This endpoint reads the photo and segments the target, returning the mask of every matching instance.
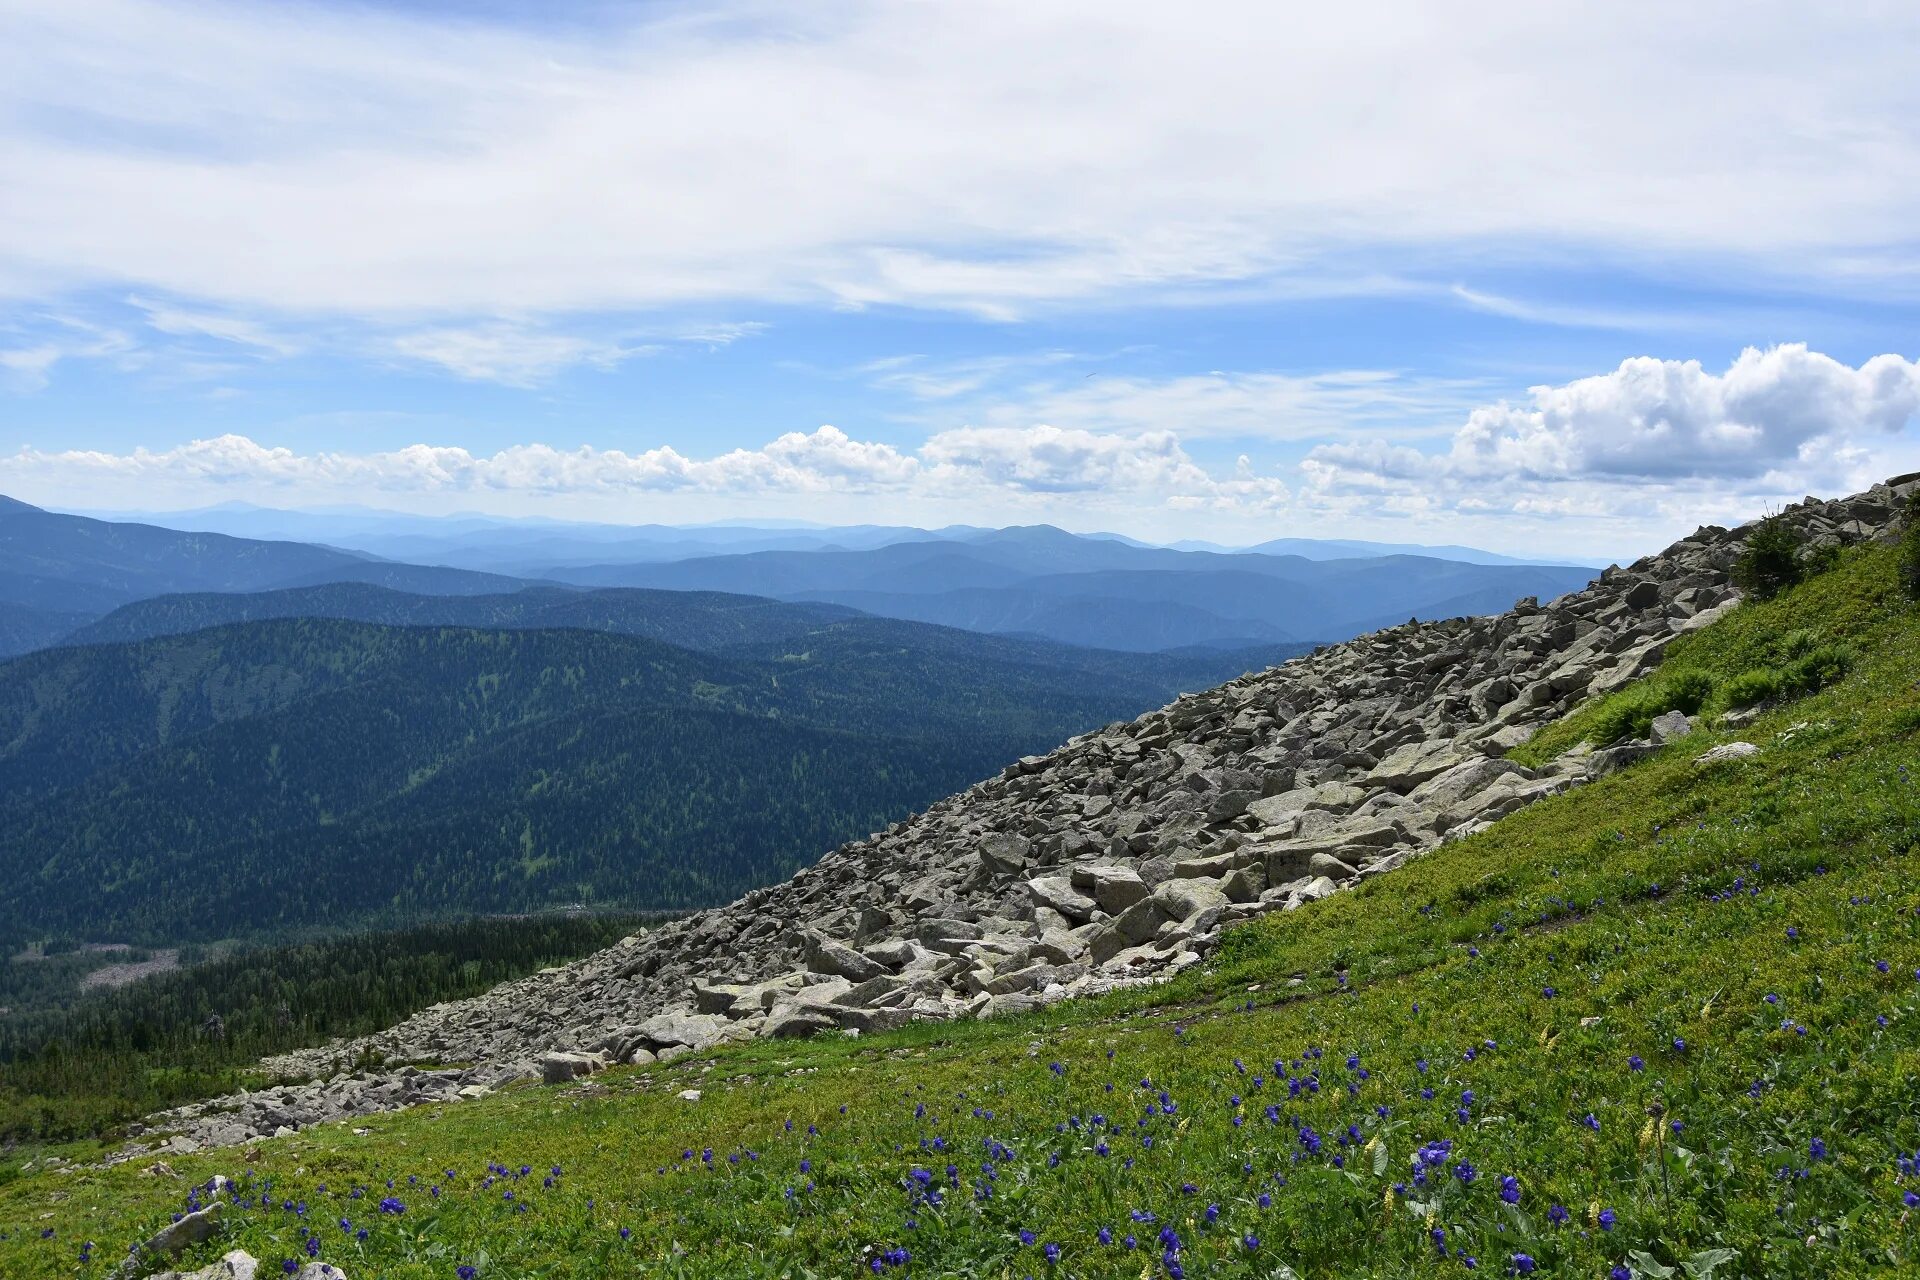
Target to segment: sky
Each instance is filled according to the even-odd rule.
[[[483,0],[343,4],[0,0],[0,493],[69,509],[181,509],[232,501],[648,522],[769,519],[945,525],[1030,523],[1240,545],[1286,535],[1471,543],[1510,553],[1628,559],[1707,523],[1736,523],[1807,494],[1838,495],[1920,464],[1920,8],[1905,4],[1137,3],[1133,0],[523,5]]]

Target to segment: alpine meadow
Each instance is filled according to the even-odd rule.
[[[984,0],[964,6],[721,0],[0,0],[0,1280],[1446,1280],[1816,1280],[1920,1276],[1920,44],[1920,9],[1864,4],[1276,5]]]

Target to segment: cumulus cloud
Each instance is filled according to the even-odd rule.
[[[662,511],[647,499],[676,496],[685,519],[757,509],[851,521],[884,513],[902,521],[1044,519],[1184,537],[1233,530],[1251,542],[1286,533],[1481,541],[1524,553],[1593,557],[1597,546],[1650,548],[1702,521],[1740,522],[1765,506],[1812,492],[1846,492],[1919,464],[1920,363],[1892,354],[1851,365],[1795,345],[1745,352],[1717,374],[1696,363],[1634,358],[1605,374],[1530,390],[1523,399],[1480,406],[1458,417],[1451,440],[1435,452],[1362,429],[1308,449],[1291,470],[1243,456],[1230,462],[1190,449],[1185,433],[1168,426],[1105,431],[1077,425],[980,423],[933,432],[915,448],[859,438],[832,426],[780,435],[759,446],[694,457],[667,445],[631,450],[520,444],[489,454],[425,443],[379,452],[302,452],[227,434],[160,451],[23,450],[0,457],[0,489],[33,498],[166,493],[188,504],[236,495],[299,504],[393,494],[402,506],[417,498],[531,500],[551,514],[573,514],[584,500],[612,519]]]
[[[1530,390],[1525,400],[1477,407],[1453,436],[1449,450],[1435,454],[1377,439],[1334,442],[1313,448],[1301,466],[1311,491],[1329,501],[1370,497],[1478,510],[1597,515],[1609,509],[1668,501],[1751,502],[1754,497],[1860,484],[1912,449],[1911,426],[1920,410],[1920,364],[1893,353],[1876,356],[1855,367],[1796,343],[1765,349],[1748,348],[1722,373],[1710,373],[1699,362],[1633,357],[1609,373]]]
[[[788,432],[760,446],[699,459],[665,446],[634,452],[525,443],[484,456],[459,447],[418,444],[391,451],[302,453],[230,433],[161,451],[23,450],[0,459],[0,484],[30,493],[136,491],[146,486],[209,497],[236,491],[303,501],[349,498],[371,492],[405,495],[487,494],[550,497],[685,494],[734,498],[768,494],[817,499],[837,495],[893,495],[939,501],[1072,495],[1188,506],[1274,505],[1289,492],[1277,478],[1259,476],[1244,458],[1230,475],[1216,477],[1189,457],[1172,432],[1121,436],[1052,428],[967,428],[936,434],[914,453],[886,443],[857,440],[832,425],[808,433]]]

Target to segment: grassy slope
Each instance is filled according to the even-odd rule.
[[[1700,661],[1733,664],[1766,635],[1809,626],[1845,633],[1860,657],[1848,678],[1741,731],[1766,750],[1754,761],[1703,769],[1692,758],[1727,735],[1698,734],[1639,766],[1533,808],[1350,893],[1241,931],[1218,964],[1153,992],[1131,992],[1011,1022],[925,1026],[856,1042],[766,1043],[566,1089],[522,1088],[476,1103],[319,1129],[265,1145],[254,1164],[229,1151],[170,1160],[186,1179],[230,1173],[308,1210],[250,1207],[196,1261],[244,1246],[277,1267],[312,1229],[324,1258],[363,1278],[452,1277],[463,1262],[483,1276],[845,1276],[868,1271],[871,1250],[908,1249],[894,1276],[1166,1276],[1159,1230],[1174,1229],[1187,1276],[1455,1275],[1465,1259],[1436,1252],[1432,1231],[1497,1275],[1525,1252],[1543,1275],[1600,1276],[1625,1263],[1635,1274],[1825,1276],[1916,1271],[1920,1230],[1896,1162],[1920,1145],[1920,895],[1913,878],[1920,805],[1910,774],[1920,722],[1920,617],[1893,597],[1891,554],[1872,551],[1779,601],[1743,609],[1683,648]],[[0,1275],[73,1276],[83,1240],[109,1263],[181,1204],[185,1182],[122,1169],[33,1175],[0,1188]],[[1455,1143],[1428,1187],[1394,1191],[1424,1140]],[[929,1170],[942,1204],[912,1203],[912,1169]],[[1501,1176],[1517,1178],[1518,1205],[1501,1200]]]

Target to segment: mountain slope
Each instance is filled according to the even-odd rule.
[[[1826,689],[1739,727],[1755,751],[1718,763],[1701,758],[1733,735],[1708,729],[1501,816],[1345,893],[1301,900],[1230,935],[1215,964],[1191,966],[1174,982],[1002,1019],[705,1050],[567,1088],[516,1087],[479,1101],[291,1134],[242,1161],[231,1150],[166,1156],[188,1182],[240,1175],[224,1238],[189,1255],[191,1266],[238,1246],[273,1262],[301,1248],[304,1224],[283,1202],[368,1226],[365,1240],[322,1234],[317,1252],[353,1273],[420,1279],[460,1266],[583,1278],[618,1268],[695,1277],[853,1274],[1280,1275],[1861,1276],[1912,1272],[1916,1118],[1909,1080],[1920,1059],[1920,926],[1911,907],[1920,805],[1909,774],[1920,710],[1920,612],[1902,595],[1889,549],[1866,548],[1778,600],[1714,613],[1623,664],[1656,682],[1694,671],[1722,691],[1811,631],[1854,650],[1854,667]],[[1300,759],[1374,780],[1362,799],[1321,792],[1318,803],[1394,814],[1455,768],[1515,777],[1487,756],[1418,780],[1420,752],[1342,763],[1339,756],[1426,718],[1375,714],[1398,700],[1388,680],[1449,679],[1410,627],[1146,717],[1135,727],[1142,800],[1191,790],[1190,775],[1156,773],[1159,753],[1251,756],[1338,711],[1335,749]],[[788,886],[413,1022],[440,1027],[455,1054],[477,1042],[482,1014],[563,1027],[591,1002],[644,1007],[687,947],[727,956],[732,924],[752,922],[764,946],[794,920],[833,929],[837,904],[870,903],[914,850],[884,838],[852,848]],[[83,1197],[64,1172],[0,1186],[0,1260],[27,1279],[71,1273],[70,1256],[27,1227],[49,1220],[115,1254],[181,1209],[181,1186],[125,1168],[97,1174]],[[1565,607],[1492,620],[1472,638],[1507,646],[1507,668],[1567,668],[1595,646],[1556,624],[1649,596],[1634,631],[1688,592],[1718,593],[1739,538],[1706,531]],[[1111,797],[1067,787],[1112,739],[1093,736],[934,809],[983,834],[996,817]],[[998,960],[999,914],[931,915],[859,952],[809,945],[816,990],[834,984],[826,968],[925,950],[971,966]],[[1859,515],[1881,530],[1903,490],[1788,513],[1821,538]],[[1478,710],[1479,741],[1553,721],[1578,695]],[[986,874],[973,902],[1018,885],[1032,903],[1066,900],[1040,866]],[[305,1093],[290,1089],[228,1102],[209,1126],[265,1106],[301,1124]],[[617,1040],[700,1033],[691,1014],[624,1027]],[[1075,856],[1093,894],[1123,882],[1109,862]],[[437,1097],[461,1071],[413,1074],[414,1095]],[[382,1215],[357,1193],[387,1179],[396,1205]],[[699,989],[709,1008],[734,994],[705,971]],[[936,960],[893,974],[910,986],[942,972]],[[1260,705],[1278,711],[1267,731],[1242,716]]]

